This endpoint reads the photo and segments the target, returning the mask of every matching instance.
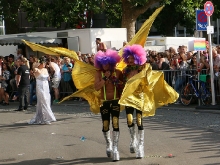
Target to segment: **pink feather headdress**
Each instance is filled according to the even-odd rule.
[[[128,45],[123,49],[123,53],[122,57],[123,57],[125,63],[127,64],[128,62],[128,58],[131,54],[133,56],[135,60],[134,63],[138,65],[143,65],[147,60],[146,56],[146,52],[142,46],[140,45],[135,44],[131,46],[129,45]]]

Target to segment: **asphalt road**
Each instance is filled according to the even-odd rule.
[[[52,105],[52,108],[58,121],[48,125],[28,125],[27,123],[32,117],[35,111],[35,107],[30,107],[28,111],[18,112],[12,111],[17,108],[18,103],[12,103],[8,106],[0,106],[0,164],[23,165],[55,165],[84,164],[88,165],[93,164],[101,164],[137,165],[141,164],[146,165],[220,165],[220,114],[218,110],[197,110],[193,107],[173,106],[164,107],[157,110],[154,117],[144,118],[145,136],[145,156],[142,160],[135,159],[135,155],[129,153],[129,146],[130,138],[126,123],[126,117],[124,111],[120,115],[120,134],[119,149],[121,160],[117,162],[112,162],[111,159],[106,157],[105,150],[105,142],[101,130],[102,128],[100,115],[95,115],[90,112],[87,102],[72,101],[57,105]],[[85,138],[84,142],[81,137]]]

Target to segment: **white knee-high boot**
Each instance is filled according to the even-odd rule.
[[[106,153],[108,157],[112,157],[112,143],[110,134],[110,130],[106,132],[103,132],[104,137],[106,141]]]
[[[129,131],[131,136],[130,145],[130,153],[135,153],[137,149],[137,138],[136,137],[135,126],[131,126],[133,127],[129,127]]]
[[[119,135],[119,131],[113,131],[113,148],[112,153],[113,151],[113,158],[112,156],[113,161],[117,161],[121,159],[120,158],[118,150]]]
[[[136,157],[138,159],[140,159],[144,157],[144,130],[138,130],[138,144],[137,148]]]

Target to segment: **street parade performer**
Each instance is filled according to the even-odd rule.
[[[108,49],[106,52],[98,51],[94,58],[95,63],[95,67],[99,69],[96,73],[95,78],[95,90],[99,91],[100,89],[101,91],[101,102],[100,111],[102,119],[103,126],[102,131],[107,144],[106,152],[108,157],[112,157],[113,161],[117,161],[120,160],[119,152],[118,152],[119,130],[119,122],[120,106],[118,102],[120,95],[121,88],[122,82],[122,71],[118,70],[115,69],[116,65],[120,60],[120,56],[119,56],[117,51],[115,51]],[[110,117],[112,118],[113,136],[113,145],[112,143],[110,135],[110,131],[109,127],[110,123]]]
[[[128,45],[124,47],[122,56],[123,60],[127,65],[123,70],[123,79],[126,84],[123,91],[119,104],[125,105],[126,114],[127,118],[127,123],[129,130],[131,138],[130,145],[130,153],[136,153],[136,158],[140,159],[144,157],[144,135],[143,120],[143,116],[153,116],[155,113],[155,109],[160,106],[170,103],[174,102],[178,97],[178,95],[173,88],[168,85],[164,80],[163,72],[156,71],[152,71],[152,70],[149,64],[146,64],[146,53],[144,49],[141,45],[134,44],[133,46]],[[133,121],[133,114],[136,110],[136,121],[138,129],[138,140],[136,137],[135,129],[135,125]]]

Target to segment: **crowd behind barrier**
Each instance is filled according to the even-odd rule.
[[[148,50],[146,51],[147,57],[147,63],[151,64],[153,70],[164,71],[164,78],[168,84],[174,88],[179,94],[181,90],[187,83],[188,79],[187,74],[197,75],[200,74],[205,75],[209,75],[210,65],[209,61],[208,48],[207,46],[207,51],[201,51],[200,53],[199,64],[196,59],[199,52],[188,51],[186,46],[182,45],[176,50],[171,47],[163,52],[159,52]],[[77,90],[72,79],[72,70],[74,67],[74,60],[67,57],[45,55],[46,63],[46,68],[47,68],[51,78],[49,82],[51,90],[52,101],[56,103],[63,98],[77,91]],[[17,61],[18,57],[22,56],[22,51],[18,49],[17,55],[8,55],[10,56],[0,57],[1,65],[1,74],[0,79],[1,83],[0,98],[0,102],[4,105],[9,105],[8,100],[12,101],[16,101],[19,97],[19,92],[18,94],[15,80],[17,70],[19,66],[16,61]],[[216,103],[220,103],[220,78],[219,74],[220,60],[220,46],[212,47],[213,59],[214,79],[214,83],[216,99]],[[30,69],[30,105],[34,105],[36,102],[36,91],[35,89],[36,83],[35,79],[33,75],[33,69],[37,66],[38,58],[32,55],[27,59],[24,57],[26,60],[26,64]],[[51,63],[58,66],[60,73],[55,73],[61,75],[61,78],[58,82],[58,90],[54,90],[52,81],[55,71],[50,67]],[[81,52],[76,52],[80,60],[90,65],[94,65],[94,54],[81,54]],[[75,100],[83,100],[80,98],[75,98]],[[177,100],[177,104],[181,101]]]

